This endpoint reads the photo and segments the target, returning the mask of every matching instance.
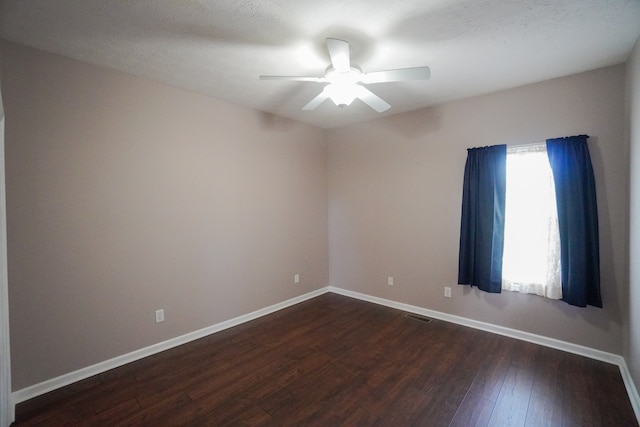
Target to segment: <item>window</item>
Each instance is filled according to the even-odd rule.
[[[468,148],[464,171],[458,276],[458,284],[474,286],[485,292],[499,293],[504,289],[537,294],[559,299],[571,305],[601,307],[598,217],[595,178],[587,143],[588,135],[546,139],[546,145],[507,150],[506,145]]]
[[[504,244],[502,263],[502,289],[524,293],[531,293],[554,299],[562,298],[560,263],[560,243],[554,182],[545,144],[531,146],[507,148]]]

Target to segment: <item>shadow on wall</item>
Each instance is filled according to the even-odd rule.
[[[438,131],[441,127],[442,117],[441,109],[437,107],[429,107],[423,109],[401,113],[390,116],[386,119],[390,125],[397,133],[402,135],[407,139],[416,139]]]
[[[286,132],[295,126],[295,122],[291,120],[268,112],[260,111],[260,123],[263,128],[272,131]]]
[[[479,290],[477,287],[463,286],[463,295],[478,300],[482,299],[484,303],[496,309],[501,312],[505,311],[509,305],[514,303],[516,299],[520,299],[517,305],[521,306],[523,301],[530,300],[531,303],[536,302],[536,306],[541,303],[547,306],[551,305],[555,307],[554,309],[562,313],[565,318],[570,319],[575,319],[580,317],[587,323],[595,328],[606,332],[611,330],[611,323],[618,323],[609,316],[608,312],[598,308],[589,306],[585,308],[572,306],[560,300],[553,300],[533,294],[522,294],[518,292],[504,291],[501,293],[489,293]]]
[[[590,316],[585,318],[586,321],[602,329],[606,329],[606,325],[600,323],[610,320],[617,324],[622,324],[623,314],[621,303],[621,286],[629,282],[626,277],[616,277],[614,265],[616,261],[612,237],[612,228],[609,205],[609,189],[604,178],[604,164],[598,137],[591,136],[589,140],[589,149],[595,176],[598,207],[599,239],[600,249],[601,291],[603,305],[611,315],[609,319],[602,319],[598,324],[593,322],[605,316]],[[618,255],[620,259],[626,259],[628,255],[628,239],[625,239],[625,245],[622,249],[623,253]],[[628,235],[628,213],[623,227],[624,232]]]

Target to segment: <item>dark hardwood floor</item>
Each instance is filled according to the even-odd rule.
[[[406,318],[403,312],[333,294],[324,295],[259,319],[104,373],[18,405],[16,426],[102,425],[179,426],[261,425],[328,426],[638,426],[617,366],[521,341],[436,320],[428,323]]]

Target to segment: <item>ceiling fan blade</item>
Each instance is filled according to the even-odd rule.
[[[350,50],[349,43],[343,40],[331,38],[327,38],[326,41],[333,68],[340,73],[346,73],[351,69],[350,62]]]
[[[323,91],[309,102],[309,103],[302,108],[304,110],[312,110],[316,108],[323,102],[328,98],[328,95]]]
[[[361,77],[361,81],[366,84],[388,82],[416,80],[424,80],[429,79],[431,74],[429,67],[425,66],[419,67],[379,71],[363,74]]]
[[[357,96],[360,99],[372,108],[378,112],[383,112],[389,109],[390,105],[382,99],[370,91],[366,88],[362,86],[358,85],[358,89]]]
[[[316,77],[294,76],[278,76],[264,75],[260,75],[259,78],[261,80],[279,80],[296,81],[319,82],[324,82],[326,78],[322,77]]]

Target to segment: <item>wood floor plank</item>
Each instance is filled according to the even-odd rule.
[[[356,376],[327,400],[323,408],[318,412],[314,418],[306,420],[310,425],[327,426],[333,426],[344,425],[346,420],[352,412],[361,407],[373,393],[373,389],[368,385],[362,376]]]
[[[491,345],[487,351],[489,357],[485,357],[482,362],[471,386],[469,391],[479,396],[494,402],[497,401],[498,397],[511,362],[511,357],[515,347],[516,339],[507,338],[494,335],[493,336],[484,338],[491,341]]]
[[[438,320],[427,323],[409,319],[400,311],[334,294],[326,294],[275,313],[112,370],[18,405],[16,426],[104,425],[155,426],[388,426],[494,426],[498,425],[555,426],[638,426],[617,366]]]
[[[492,426],[522,426],[526,423],[526,418],[533,382],[533,378],[529,369],[516,367],[510,367],[507,373],[499,395],[493,410],[489,423]]]
[[[174,411],[170,411],[162,415],[153,418],[159,420],[154,424],[149,424],[147,425],[162,426],[186,426],[198,422],[202,423],[207,412],[211,408],[205,408],[197,403],[190,401],[185,404],[185,405]]]
[[[592,382],[598,389],[598,402],[603,424],[608,425],[626,425],[631,426],[638,425],[637,420],[632,419],[630,414],[626,409],[631,403],[625,387],[618,367],[614,365],[604,364],[596,364],[594,369],[598,372],[592,376]]]
[[[541,426],[561,426],[563,421],[563,406],[564,394],[561,380],[558,374],[562,366],[565,357],[565,353],[554,349],[541,347],[538,354],[539,356],[536,365],[536,373],[533,382],[531,397],[527,413],[526,421],[525,425],[530,427]]]
[[[120,421],[135,413],[141,409],[139,405],[135,399],[132,399],[113,406],[78,423],[74,423],[75,426],[82,427],[109,426],[120,423]]]
[[[322,352],[318,351],[307,355],[307,357],[297,362],[289,364],[281,371],[275,372],[273,376],[262,381],[253,383],[241,392],[246,397],[259,401],[284,389],[303,377],[311,374],[319,370],[331,361],[331,357]]]
[[[561,426],[563,423],[563,415],[562,400],[558,401],[554,401],[553,399],[545,399],[532,395],[529,403],[525,422],[525,426],[530,427],[552,427]],[[613,425],[623,425],[621,424],[610,424]]]
[[[433,423],[433,425],[449,425],[462,403],[475,376],[474,372],[470,370],[459,369],[453,371],[448,374],[446,380],[432,384],[425,393],[429,399],[429,405],[420,412],[415,419],[416,425],[428,425],[428,423]]]
[[[196,426],[210,426],[245,425],[249,423],[253,425],[265,425],[272,422],[272,418],[266,411],[249,400],[232,397],[225,399],[213,409],[204,414],[190,424]]]
[[[469,392],[462,401],[448,427],[485,427],[489,425],[489,420],[491,416],[495,402],[470,392]]]
[[[186,406],[192,402],[185,393],[181,391],[156,402],[151,406],[143,407],[139,410],[120,420],[120,424],[132,427],[141,427],[155,425],[159,425],[164,423],[164,418],[172,413],[181,411]]]
[[[564,395],[563,406],[563,426],[586,426],[603,425],[598,404],[592,397],[598,398],[597,391],[598,386],[592,383],[591,378],[591,362],[585,358],[579,357],[567,356],[564,361],[560,373],[563,383],[563,391]]]
[[[451,422],[465,398],[483,362],[482,357],[487,354],[489,343],[485,338],[484,333],[467,328],[459,328],[460,334],[455,336],[454,341],[449,346],[445,354],[456,353],[456,355],[442,358],[439,364],[430,371],[434,373],[422,387],[429,399],[429,404],[418,415],[415,420],[416,425],[425,425],[429,423],[436,425],[447,425]],[[472,347],[475,351],[464,351]]]
[[[420,420],[418,416],[427,406],[432,404],[432,399],[423,391],[415,388],[412,384],[401,392],[397,399],[390,403],[375,423],[376,426],[411,425],[426,425]],[[438,425],[437,420],[433,420],[433,425]]]
[[[102,383],[98,376],[94,376],[59,389],[52,391],[22,403],[16,407],[16,417],[19,419],[32,417],[37,414],[43,413],[48,409],[59,410],[61,406],[65,406],[69,404],[71,398],[75,396],[83,394],[85,391],[90,390]],[[89,405],[90,411],[93,411],[93,407]]]

